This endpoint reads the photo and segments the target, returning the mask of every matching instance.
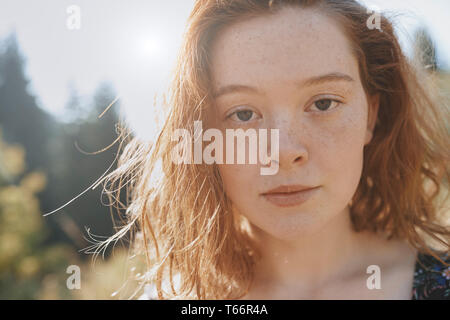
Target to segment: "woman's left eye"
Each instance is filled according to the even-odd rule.
[[[313,104],[318,110],[326,112],[327,111],[336,107],[342,102],[332,99],[327,98],[325,99],[316,100]]]

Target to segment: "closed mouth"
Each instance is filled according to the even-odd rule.
[[[281,207],[291,207],[300,205],[310,199],[314,195],[316,190],[320,188],[320,186],[316,187],[303,188],[299,190],[295,191],[287,192],[270,192],[261,194],[266,200],[275,205]]]

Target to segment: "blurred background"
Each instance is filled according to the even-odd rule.
[[[93,190],[88,188],[111,166],[117,153],[117,143],[101,152],[117,138],[117,124],[121,118],[132,128],[133,134],[150,140],[156,130],[154,118],[158,116],[154,107],[165,92],[193,0],[150,1],[146,0],[121,1],[117,0],[42,0],[38,1],[16,0],[0,0],[0,299],[115,299],[128,296],[136,289],[134,284],[123,286],[129,272],[139,270],[143,262],[128,259],[123,245],[118,244],[113,252],[109,250],[93,264],[88,248],[95,241],[112,235],[114,231],[107,197],[101,194],[102,185]],[[420,52],[422,62],[435,77],[443,94],[450,97],[450,2],[445,0],[414,1],[386,0],[361,1],[396,18],[397,31],[406,52],[412,58]],[[81,288],[70,290],[65,282],[70,275],[66,271],[69,265],[79,265],[81,273]]]

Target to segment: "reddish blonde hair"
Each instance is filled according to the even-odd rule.
[[[364,165],[360,183],[350,205],[351,219],[355,230],[387,233],[390,238],[402,238],[421,251],[437,256],[426,240],[435,239],[448,251],[450,231],[441,219],[445,212],[441,211],[449,195],[439,196],[443,185],[448,191],[449,171],[449,143],[443,110],[429,88],[425,86],[426,75],[420,73],[403,54],[390,21],[385,16],[381,17],[382,31],[369,29],[366,24],[369,15],[365,7],[352,0],[197,0],[189,18],[188,26],[174,72],[168,106],[169,115],[157,139],[152,143],[141,141],[138,137],[130,138],[120,158],[118,168],[105,178],[111,186],[107,193],[125,212],[127,221],[119,232],[102,245],[106,245],[132,230],[134,250],[147,257],[148,269],[146,280],[156,285],[159,299],[173,298],[222,299],[242,297],[251,286],[254,266],[260,255],[257,247],[248,234],[246,219],[235,212],[222,186],[222,182],[216,166],[200,165],[176,165],[171,162],[170,153],[176,143],[171,140],[172,133],[178,128],[187,128],[193,136],[193,122],[204,118],[204,110],[212,104],[210,65],[210,47],[216,36],[224,27],[239,20],[262,15],[275,14],[282,7],[288,5],[314,9],[337,20],[351,41],[355,55],[358,60],[362,82],[368,96],[379,94],[380,105],[372,142],[364,149]],[[127,185],[126,204],[119,201],[121,189]],[[180,275],[180,285],[176,289],[173,280],[173,273]],[[166,280],[171,284],[169,292],[163,291],[162,284]]]

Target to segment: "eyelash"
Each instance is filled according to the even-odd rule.
[[[313,113],[325,114],[331,112],[335,109],[339,107],[343,102],[334,98],[322,98],[315,100],[309,105],[314,106],[315,103],[322,101],[331,101],[331,103],[336,103],[336,106],[332,108],[331,107],[328,109],[324,111],[316,111]],[[250,111],[256,114],[256,112],[248,108],[246,109],[242,108],[242,109],[237,110],[226,116],[226,119],[230,119],[233,115],[239,113],[237,112]],[[250,122],[250,120],[248,121],[235,121],[237,122],[246,123]]]

